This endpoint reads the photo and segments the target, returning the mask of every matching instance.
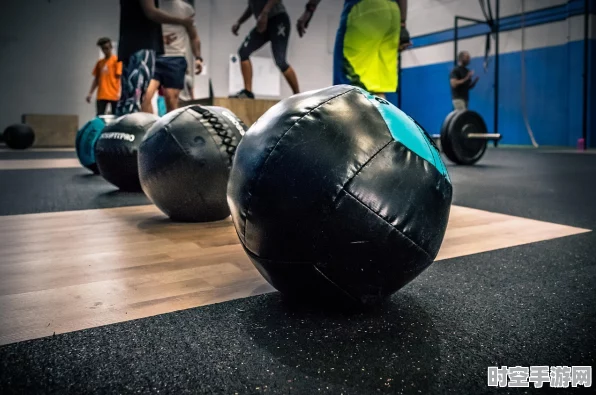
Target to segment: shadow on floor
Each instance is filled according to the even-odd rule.
[[[398,293],[387,304],[372,311],[351,313],[345,312],[331,312],[302,306],[285,301],[282,297],[272,295],[257,309],[247,312],[247,331],[256,344],[267,351],[283,364],[303,373],[304,377],[318,378],[341,387],[349,383],[355,391],[371,392],[371,382],[377,382],[381,392],[391,391],[391,387],[404,389],[414,383],[417,390],[427,394],[435,385],[435,377],[429,376],[429,372],[438,371],[440,363],[439,338],[430,316],[414,297]]]

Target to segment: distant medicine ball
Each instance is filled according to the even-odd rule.
[[[386,101],[355,87],[341,85],[321,90],[295,95],[275,105],[254,124],[245,135],[236,153],[228,187],[228,199],[235,227],[245,251],[262,275],[278,290],[292,297],[325,303],[347,302],[347,304],[370,305],[381,302],[416,277],[432,263],[442,242],[447,224],[452,196],[452,187],[447,171],[431,138],[408,116]]]
[[[92,172],[99,175],[99,170],[96,163],[95,156],[95,145],[101,134],[105,126],[105,122],[101,117],[97,117],[86,123],[77,133],[75,144],[76,152],[81,165],[92,171]]]
[[[35,134],[33,130],[29,125],[23,124],[14,124],[6,128],[3,134],[3,138],[2,139],[9,148],[22,150],[28,148],[32,146],[35,140]]]
[[[189,106],[169,113],[151,127],[139,148],[139,175],[143,190],[156,206],[172,219],[177,221],[196,222],[222,220],[230,215],[226,197],[227,184],[234,154],[237,146],[247,128],[231,111],[220,107]]]
[[[97,165],[101,174],[106,180],[124,191],[141,191],[138,173],[137,154],[138,148],[147,130],[159,119],[156,115],[145,113],[134,113],[120,117],[104,128],[95,146],[95,154]]]

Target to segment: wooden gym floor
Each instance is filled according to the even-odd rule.
[[[152,205],[116,208],[5,216],[0,216],[0,345],[165,313],[273,291],[252,265],[241,248],[230,219],[209,224],[181,224],[171,222]],[[447,232],[437,260],[447,259],[588,232],[584,229],[463,207],[453,206]],[[0,160],[0,169],[42,169],[76,159],[60,158],[31,160]]]

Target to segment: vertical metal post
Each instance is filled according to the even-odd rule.
[[[495,42],[495,61],[494,94],[494,122],[493,133],[498,133],[498,126],[499,104],[499,43],[500,21],[500,0],[496,0],[496,10],[494,24],[494,30],[496,35]]]
[[[398,54],[398,87],[397,94],[398,104],[398,108],[402,109],[402,86],[403,88],[402,82],[403,84],[402,77],[402,60],[401,51],[399,51]]]
[[[584,24],[583,69],[583,93],[582,126],[583,147],[584,151],[587,147],[587,141],[588,137],[587,133],[588,125],[588,101],[589,65],[589,0],[584,0]]]
[[[454,22],[454,66],[457,66],[458,62],[457,57],[458,59],[458,21],[459,17],[455,15]]]

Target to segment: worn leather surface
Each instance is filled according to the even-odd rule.
[[[255,265],[269,282],[282,292],[303,297],[339,297],[365,304],[379,302],[410,281],[431,264],[439,249],[446,227],[452,195],[452,188],[448,176],[440,173],[433,163],[422,158],[394,139],[383,116],[360,89],[347,86],[336,86],[318,91],[297,95],[281,102],[264,115],[247,133],[238,148],[228,188],[228,200],[237,232],[244,247]],[[424,134],[421,130],[407,125],[408,129]]]

